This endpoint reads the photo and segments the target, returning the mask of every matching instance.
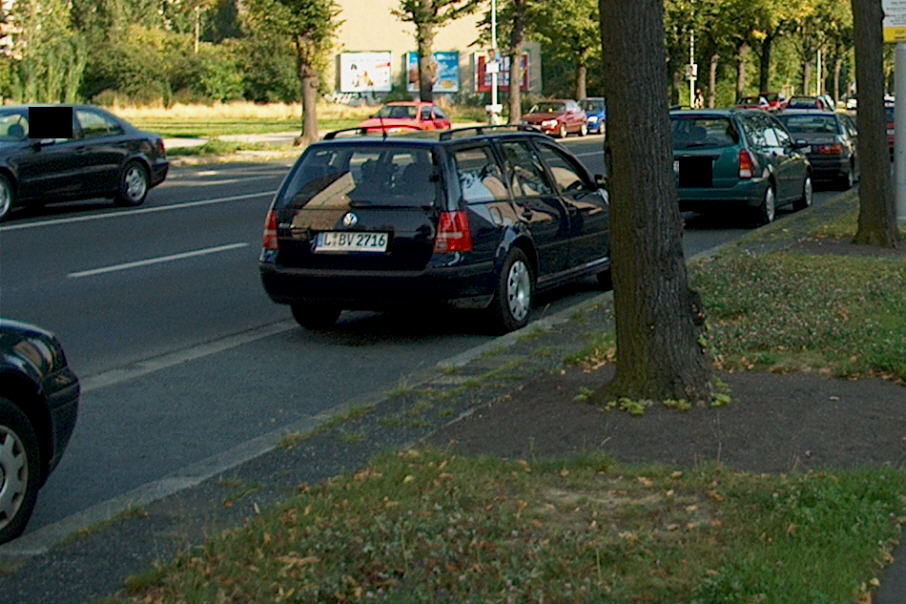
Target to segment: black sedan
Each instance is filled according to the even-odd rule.
[[[75,426],[80,390],[78,379],[69,367],[61,345],[54,335],[40,328],[23,323],[0,319],[0,543],[13,539],[23,532],[34,507],[39,489],[59,462]]]
[[[71,131],[59,137],[43,137],[39,131],[43,125],[30,119],[42,114],[38,111],[47,107],[12,106],[0,108],[0,221],[16,206],[38,205],[78,199],[112,197],[117,205],[134,206],[143,203],[149,189],[164,181],[169,165],[161,136],[140,131],[121,119],[98,107],[78,105],[71,107]]]
[[[842,189],[847,190],[853,186],[859,175],[859,166],[856,143],[858,135],[855,124],[849,116],[831,112],[816,110],[787,110],[777,115],[796,140],[809,143],[804,149],[811,165],[815,181],[822,180],[835,184]]]

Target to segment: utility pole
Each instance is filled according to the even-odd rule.
[[[498,120],[498,115],[501,111],[501,107],[498,102],[498,74],[500,66],[499,56],[497,44],[496,21],[496,0],[491,0],[491,52],[485,64],[486,72],[489,72],[491,76],[491,104],[486,107],[488,115],[488,120],[490,125],[495,125]]]

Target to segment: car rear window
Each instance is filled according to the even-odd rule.
[[[418,113],[418,107],[414,105],[393,105],[382,107],[375,115],[375,117],[394,119],[414,119]]]
[[[305,153],[293,171],[276,204],[277,208],[330,207],[384,207],[423,207],[436,205],[438,195],[438,173],[434,156],[430,149],[423,147],[375,144],[371,145],[328,145],[312,147]]]
[[[710,116],[695,116],[685,117],[671,116],[674,148],[679,149],[702,148],[716,148],[734,146],[739,142],[739,135],[730,118]]]
[[[786,127],[793,133],[809,134],[835,134],[839,132],[839,127],[836,117],[831,115],[784,115],[779,117]]]

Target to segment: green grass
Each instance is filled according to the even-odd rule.
[[[786,477],[736,473],[714,467],[681,472],[659,467],[624,468],[596,456],[533,464],[486,458],[453,458],[435,451],[383,455],[365,470],[330,481],[171,562],[126,582],[136,602],[331,602],[375,600],[395,602],[772,602],[852,602],[876,576],[898,533],[897,518],[904,514],[905,473],[893,469]]]
[[[774,253],[761,256],[735,255],[703,263],[690,272],[691,285],[701,292],[707,311],[708,343],[718,367],[733,370],[762,370],[782,372],[809,369],[850,377],[870,375],[906,381],[906,259],[827,255],[815,256],[796,253]]]

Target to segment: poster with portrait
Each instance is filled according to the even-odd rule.
[[[391,51],[377,51],[375,52],[345,52],[340,54],[340,92],[348,93],[361,92],[390,92],[392,88],[391,77]]]
[[[480,92],[487,92],[491,90],[491,73],[486,70],[487,55],[480,53],[475,53],[474,58],[475,62],[476,90]],[[498,86],[498,90],[503,89],[508,89],[509,85],[510,63],[510,57],[499,57]],[[522,78],[520,89],[527,92],[529,88],[529,58],[527,53],[521,56]]]
[[[433,71],[432,78],[434,80],[433,93],[454,93],[459,91],[459,52],[434,52],[431,67]],[[418,52],[408,52],[406,57],[407,91],[412,92],[417,92],[419,88],[418,83]]]

